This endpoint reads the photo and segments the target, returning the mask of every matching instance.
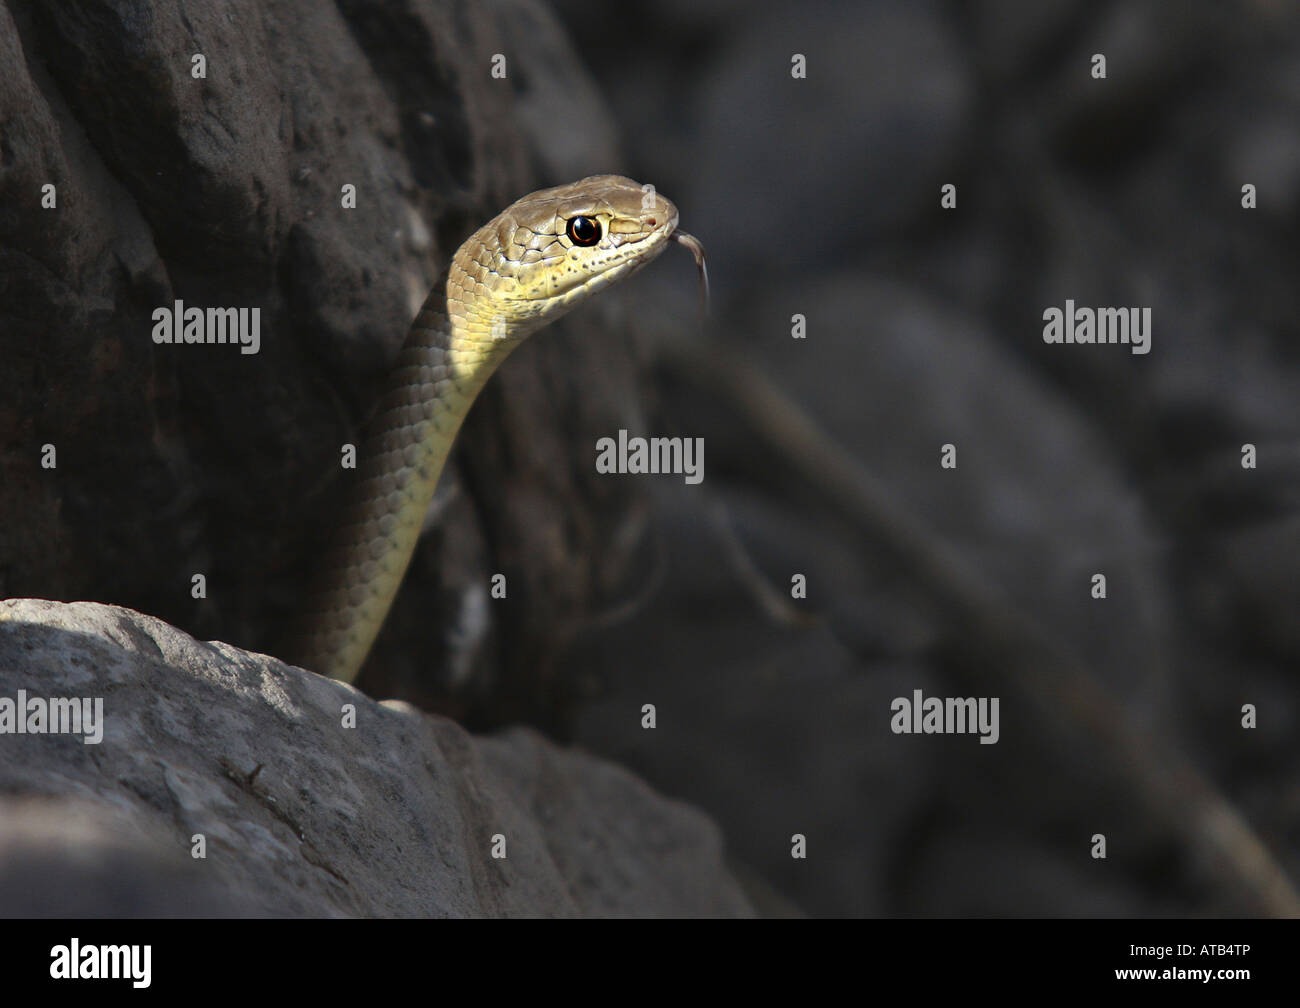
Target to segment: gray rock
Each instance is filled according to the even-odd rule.
[[[161,621],[124,609],[87,603],[11,600],[0,603],[0,697],[102,697],[102,739],[97,745],[71,734],[0,734],[0,915],[576,916],[580,915],[735,916],[751,913],[744,897],[723,867],[720,833],[700,812],[660,797],[623,769],[576,751],[559,749],[528,729],[484,739],[399,702],[375,703],[352,688],[220,642],[201,643]],[[187,857],[198,834],[206,839],[206,859]],[[492,857],[494,835],[504,838],[505,858]],[[355,729],[342,726],[350,706],[355,706]]]

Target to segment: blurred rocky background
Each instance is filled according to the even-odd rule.
[[[489,730],[524,723],[610,758],[712,815],[761,909],[817,915],[1167,915],[1293,913],[1300,862],[1300,394],[1296,287],[1300,209],[1300,10],[1279,0],[801,3],[364,0],[204,3],[4,0],[0,29],[0,594],[129,605],[200,637],[271,651],[335,512],[337,445],[354,436],[430,280],[467,233],[523,191],[597,172],[622,171],[667,193],[708,251],[714,308],[700,337],[690,257],[676,252],[518,351],[475,408],[408,580],[360,685]],[[153,346],[148,315],[170,301],[263,306],[262,353]],[[704,437],[706,480],[596,475],[594,443],[617,430]],[[1043,344],[1042,311],[1069,298],[1089,306],[1151,306],[1153,350]],[[918,688],[928,696],[1002,696],[1001,740],[892,734],[890,702]],[[776,447],[762,417],[810,418],[811,440]],[[866,495],[836,495],[828,459],[868,479]],[[508,574],[508,600],[485,594],[493,572]],[[40,186],[58,184],[59,212],[40,209]],[[358,210],[338,209],[343,183],[358,185]],[[59,469],[40,468],[42,444],[58,445]],[[193,572],[208,574],[208,598],[190,597]],[[807,575],[808,599],[789,598],[794,573]],[[1088,856],[1095,833],[1107,835],[1107,860]],[[207,54],[208,78],[191,78],[193,53]],[[1258,705],[1258,728],[1240,727],[1245,703]],[[807,339],[790,338],[792,315],[807,317]],[[1241,468],[1244,443],[1257,445],[1258,468]],[[940,208],[942,185],[956,185],[957,208]],[[807,858],[791,858],[792,834],[807,837]],[[1258,187],[1258,208],[1242,209],[1244,184]],[[1107,599],[1089,593],[1096,572],[1107,575]],[[717,347],[712,370],[688,348]]]
[[[632,165],[680,203],[683,225],[707,244],[714,289],[711,335],[771,377],[909,513],[1104,689],[1113,706],[1099,716],[1139,739],[1162,738],[1201,772],[1294,877],[1300,868],[1300,290],[1300,9],[1280,2],[906,2],[824,3],[652,2],[598,6],[574,1],[557,7],[614,111]],[[1113,740],[1086,729],[1074,695],[1060,695],[1061,723],[1030,714],[1001,678],[1007,662],[976,659],[977,642],[901,563],[886,564],[794,473],[775,459],[708,385],[670,371],[658,388],[664,425],[706,437],[708,476],[700,489],[659,481],[655,523],[669,573],[643,614],[594,638],[573,665],[606,686],[582,713],[578,737],[717,815],[734,853],[813,914],[1199,914],[1260,912],[1261,905],[1182,827],[1152,823],[1152,789],[1194,806],[1175,770],[1156,768],[1147,787]],[[889,702],[920,687],[928,695],[1004,695],[1000,744],[890,734]],[[1151,306],[1154,336],[1149,356],[1116,346],[1046,346],[1041,312],[1069,297],[1083,305]],[[775,625],[754,600],[756,575],[787,597],[792,572],[807,574],[813,628]],[[636,730],[637,708],[657,703],[658,729]],[[1086,856],[1092,833],[1108,835],[1107,863]],[[789,857],[794,832],[809,836],[808,861]],[[1259,728],[1241,728],[1241,704],[1258,703]],[[791,54],[807,54],[808,79],[791,79]],[[939,468],[942,444],[957,445],[958,469]],[[1259,468],[1242,470],[1243,443],[1258,446]],[[940,186],[957,186],[957,209],[940,209]],[[1089,595],[1093,572],[1109,579],[1104,602]],[[808,338],[791,339],[792,314],[807,315]],[[1090,76],[1093,53],[1107,56],[1106,80]],[[1258,209],[1242,209],[1244,184],[1258,187]]]

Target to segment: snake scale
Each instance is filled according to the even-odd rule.
[[[424,517],[456,437],[475,398],[498,366],[525,338],[657,257],[673,240],[691,249],[703,271],[703,252],[697,239],[677,230],[678,210],[652,187],[615,175],[598,175],[522,197],[478,230],[457,250],[414,321],[361,446],[351,497],[333,542],[327,547],[294,635],[283,650],[289,661],[350,683],[360,669],[391,606],[415,548]]]

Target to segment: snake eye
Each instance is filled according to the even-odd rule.
[[[576,216],[568,221],[566,231],[568,237],[576,246],[585,247],[594,246],[601,238],[601,227],[598,221],[592,218],[584,216]]]

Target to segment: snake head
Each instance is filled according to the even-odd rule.
[[[530,194],[515,202],[471,237],[454,256],[448,279],[449,302],[457,296],[500,335],[519,339],[570,310],[586,298],[636,271],[664,251],[677,228],[678,210],[652,187],[621,176],[601,175]]]

